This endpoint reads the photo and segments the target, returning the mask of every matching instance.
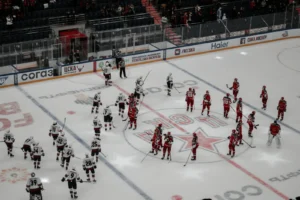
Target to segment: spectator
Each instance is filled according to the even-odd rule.
[[[249,6],[251,11],[253,11],[254,10],[256,5],[254,0],[251,1]]]
[[[79,50],[77,50],[74,55],[76,62],[80,62],[80,57]]]
[[[195,13],[196,13],[200,12],[201,8],[198,4],[195,6]]]
[[[129,12],[130,15],[134,15],[135,13],[135,9],[133,4],[130,4],[129,7],[130,11]]]
[[[162,31],[164,31],[166,24],[167,26],[168,20],[164,15],[161,20],[162,27]]]
[[[7,28],[8,30],[12,30],[13,26],[13,17],[10,15],[9,14],[6,18],[6,22]]]
[[[219,9],[217,11],[217,18],[218,22],[220,22],[222,18],[222,9],[220,6]]]
[[[224,13],[222,19],[224,21],[226,21],[227,20],[226,13]]]
[[[122,9],[121,5],[119,5],[116,12],[117,12],[117,13],[120,17],[122,14],[123,7]]]

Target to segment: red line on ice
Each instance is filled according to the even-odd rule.
[[[252,173],[244,168],[243,167],[232,160],[229,159],[225,156],[221,154],[218,154],[219,156],[238,169],[246,174],[253,179],[266,187],[282,198],[286,200],[287,200],[291,199],[285,195],[258,177],[256,176]],[[175,127],[181,131],[185,133],[189,133],[186,130],[174,123],[166,117],[150,107],[150,106],[144,103],[141,103],[142,105],[160,117],[167,121]],[[111,84],[116,87],[119,90],[127,95],[129,95],[131,94],[116,84],[114,83]],[[95,74],[103,79],[105,77],[98,73]]]

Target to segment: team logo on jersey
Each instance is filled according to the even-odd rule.
[[[154,131],[158,124],[162,124],[163,134],[171,133],[173,137],[172,151],[172,162],[185,163],[191,151],[192,147],[193,133],[196,133],[198,140],[199,147],[197,149],[197,155],[200,158],[192,163],[209,163],[223,161],[225,156],[228,152],[228,146],[229,142],[228,137],[231,133],[231,129],[235,129],[236,124],[234,119],[224,119],[222,113],[211,112],[209,117],[202,115],[199,110],[195,110],[191,113],[187,113],[184,108],[171,108],[167,109],[153,110],[153,111],[140,114],[138,118],[138,127],[136,130],[128,129],[124,131],[124,136],[129,145],[133,147],[136,150],[142,153],[147,154],[152,147]],[[249,145],[240,145],[236,150],[237,156],[249,149]],[[154,158],[161,159],[163,147],[159,147],[161,150],[156,156],[152,153],[147,155]],[[164,134],[162,136],[162,146],[164,143]]]
[[[0,177],[0,181],[2,182],[6,182],[13,183],[13,184],[17,182],[23,181],[27,181],[28,177],[29,177],[29,173],[28,173],[27,169],[23,169],[14,167],[9,169],[1,170]]]

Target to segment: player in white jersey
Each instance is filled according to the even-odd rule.
[[[55,142],[57,138],[58,137],[60,132],[62,131],[60,126],[58,125],[56,121],[54,121],[50,128],[49,134],[50,138],[52,135],[53,141],[53,147],[55,144]]]
[[[141,94],[144,96],[145,96],[142,86],[138,85],[137,85],[135,89],[134,96],[136,99],[137,105],[139,102]]]
[[[98,119],[98,116],[95,116],[93,122],[94,129],[95,135],[95,136],[100,137],[101,130],[102,126],[100,119]]]
[[[111,86],[112,81],[111,80],[111,75],[112,67],[111,65],[107,60],[106,63],[104,67],[102,68],[105,79],[105,85]]]
[[[136,81],[136,87],[139,86],[143,86],[144,83],[143,78],[141,75]]]
[[[13,148],[13,143],[15,142],[14,135],[8,130],[4,135],[3,140],[7,147],[8,155],[11,157],[15,156],[12,154]]]
[[[167,81],[168,95],[171,96],[171,91],[173,87],[173,79],[172,74],[171,72],[167,78]]]
[[[39,143],[35,143],[34,146],[33,150],[31,154],[31,156],[34,162],[33,161],[34,165],[35,170],[36,169],[40,169],[41,156],[45,156],[45,154],[41,146],[39,146]]]
[[[109,130],[111,130],[112,122],[113,119],[111,110],[108,105],[104,110],[103,112],[104,120],[105,131],[107,131],[107,123],[109,127]]]
[[[41,178],[35,177],[35,173],[31,173],[31,177],[28,180],[26,186],[26,190],[30,195],[30,200],[36,200],[34,199],[42,200],[42,195],[41,191],[44,190],[42,183],[40,179]]]
[[[99,151],[100,153],[101,151],[100,138],[96,137],[95,136],[91,144],[91,156],[94,157],[95,155],[96,159],[96,162],[98,162]]]
[[[86,154],[86,158],[83,161],[83,170],[86,172],[87,178],[88,183],[90,181],[90,177],[89,172],[91,172],[92,176],[94,182],[96,182],[95,177],[95,170],[93,170],[97,168],[93,159],[94,158],[90,158],[88,154]]]
[[[33,136],[32,136],[28,138],[24,141],[23,147],[21,149],[24,153],[24,159],[27,159],[27,153],[28,151],[30,155],[32,151],[31,145],[32,146],[35,142]]]
[[[61,163],[61,167],[64,167],[66,162],[66,170],[68,170],[68,168],[70,161],[71,156],[74,157],[75,155],[74,156],[74,151],[70,143],[69,145],[65,145],[64,149],[62,153]]]
[[[72,169],[66,174],[65,175],[62,179],[61,181],[64,182],[66,179],[68,182],[68,187],[70,191],[71,198],[77,199],[78,198],[77,193],[77,181],[81,183],[83,182],[75,168],[76,167],[72,167]]]
[[[127,104],[127,100],[123,93],[120,93],[116,101],[115,106],[117,106],[118,104],[119,108],[119,117],[120,115],[123,119],[124,116],[125,104]]]
[[[94,113],[94,109],[95,109],[95,113],[98,113],[99,106],[102,105],[101,99],[101,95],[100,97],[101,92],[99,92],[94,95],[93,104],[92,108],[91,113]]]
[[[61,152],[63,151],[64,147],[67,143],[67,140],[64,133],[62,132],[58,137],[56,141],[57,151],[57,156],[56,160],[59,161],[59,157]]]

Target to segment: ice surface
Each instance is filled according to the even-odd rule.
[[[7,156],[5,144],[0,143],[0,182],[0,193],[2,199],[25,200],[29,198],[24,188],[29,173],[33,171],[43,180],[45,189],[43,195],[45,200],[50,199],[64,200],[70,198],[67,184],[60,181],[65,172],[55,160],[56,150],[52,145],[52,140],[48,135],[49,128],[54,119],[62,123],[67,117],[65,131],[68,142],[73,144],[76,157],[83,158],[94,135],[92,124],[91,99],[96,92],[101,91],[103,106],[114,104],[119,92],[128,94],[133,92],[135,81],[139,76],[144,76],[151,71],[143,87],[147,93],[140,108],[137,131],[127,130],[123,131],[126,124],[118,115],[118,109],[112,105],[115,129],[105,132],[102,128],[101,143],[103,152],[107,157],[102,157],[96,170],[97,184],[78,184],[79,199],[90,200],[100,199],[111,200],[125,199],[130,200],[148,199],[159,200],[199,200],[203,198],[210,198],[220,200],[240,199],[253,200],[278,200],[299,195],[299,153],[300,126],[298,114],[300,110],[299,47],[300,39],[283,41],[171,60],[167,62],[159,62],[127,69],[128,79],[119,79],[117,70],[112,73],[113,86],[105,88],[102,73],[96,73],[3,89],[0,92],[2,135],[9,126],[16,139],[13,159]],[[233,78],[238,78],[240,83],[240,96],[245,101],[244,112],[246,116],[256,109],[256,122],[260,125],[254,132],[254,139],[249,139],[247,135],[248,126],[244,117],[243,131],[245,140],[257,148],[251,148],[246,144],[236,148],[236,157],[232,159],[227,158],[228,144],[227,137],[236,126],[234,111],[230,111],[230,119],[226,120],[222,115],[223,110],[222,99],[226,92],[231,92],[226,88],[226,84],[232,84]],[[164,132],[171,131],[175,139],[172,149],[172,161],[161,160],[162,152],[155,156],[150,154],[141,162],[151,148],[149,140],[156,123],[164,123]],[[287,101],[287,111],[282,125],[282,147],[277,150],[275,140],[270,148],[266,146],[269,125],[276,118],[278,101],[283,95]],[[33,170],[33,163],[29,160],[24,160],[22,151],[16,147],[21,147],[25,139],[32,135],[43,147],[46,154],[40,170]],[[197,161],[189,161],[186,167],[182,167],[190,154],[191,133],[197,132],[200,139],[200,146],[197,152]],[[185,111],[185,93],[189,87],[196,88],[195,110],[192,114]],[[211,117],[201,116],[202,95],[209,89],[212,98]],[[166,78],[170,71],[173,75],[174,82],[179,92],[173,89],[171,98],[165,92]],[[259,96],[263,85],[267,86],[269,96],[268,107],[266,111],[261,110],[261,100]],[[80,159],[73,158],[70,166],[76,166],[82,179],[86,179]],[[25,117],[33,120],[26,123],[19,120]],[[99,115],[102,121],[102,106]]]

